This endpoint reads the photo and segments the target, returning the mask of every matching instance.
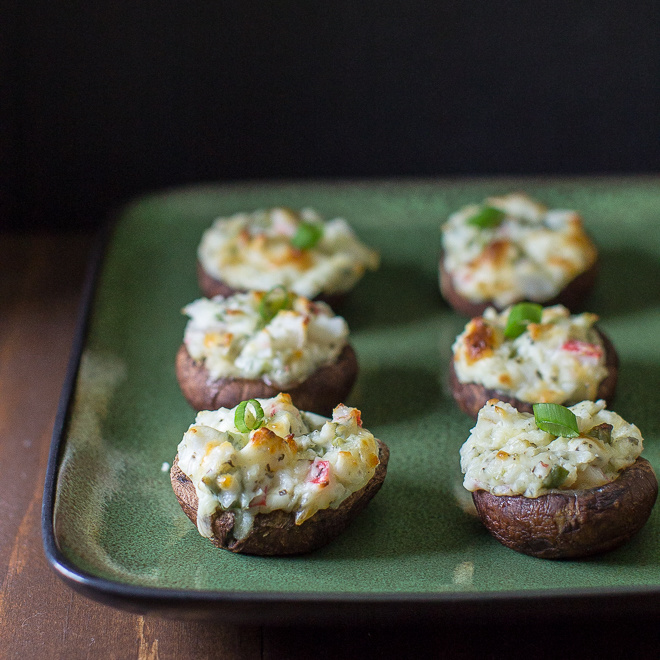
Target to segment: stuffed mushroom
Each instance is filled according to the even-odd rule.
[[[299,295],[312,299],[321,299],[333,305],[340,301],[356,284],[367,270],[375,270],[379,263],[379,254],[363,244],[346,221],[340,218],[326,221],[312,209],[304,209],[299,212],[286,208],[274,208],[218,218],[204,233],[198,249],[198,281],[204,296],[227,295],[250,290],[267,290],[277,285],[282,285]]]
[[[603,399],[610,403],[614,395],[618,376],[618,359],[616,351],[610,340],[596,326],[598,317],[591,313],[573,315],[563,306],[542,307],[536,304],[520,303],[499,313],[493,308],[488,308],[483,315],[472,319],[454,342],[449,371],[452,394],[463,411],[476,418],[479,411],[487,401],[494,398],[509,402],[520,411],[532,412],[532,403],[540,402],[570,405],[583,400]]]
[[[593,287],[597,272],[597,249],[585,231],[580,216],[573,210],[550,210],[523,194],[511,194],[506,196],[488,198],[481,204],[469,205],[452,214],[442,228],[442,249],[439,267],[440,290],[447,301],[455,310],[468,316],[477,316],[490,306],[500,310],[520,301],[531,301],[547,305],[562,304],[572,310],[578,309]]]
[[[182,439],[171,472],[172,486],[182,508],[201,534],[218,547],[239,553],[262,555],[282,555],[308,552],[326,544],[339,535],[380,489],[385,478],[389,454],[388,447],[363,427],[359,410],[342,405],[336,406],[331,419],[298,410],[285,393],[273,398],[247,401],[234,408],[200,412]]]
[[[182,392],[194,409],[203,410],[231,407],[246,399],[272,397],[282,391],[290,393],[295,405],[302,409],[326,415],[349,394],[357,376],[358,366],[355,352],[348,342],[348,326],[343,318],[334,314],[327,304],[298,296],[280,287],[270,291],[236,294],[227,298],[199,299],[182,310],[189,316],[182,343],[176,358],[176,374]]]
[[[465,488],[471,492],[479,516],[490,533],[504,545],[524,554],[551,559],[583,557],[604,552],[622,545],[641,529],[649,517],[657,496],[658,486],[652,466],[642,457],[643,439],[639,429],[607,409],[603,401],[585,401],[568,408],[552,404],[535,405],[535,414],[520,412],[507,403],[491,399],[480,411],[476,425],[460,451]]]

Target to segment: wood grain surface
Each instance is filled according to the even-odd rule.
[[[52,235],[13,236],[0,234],[0,484],[0,560],[2,587],[0,594],[0,658],[132,658],[147,659],[187,657],[261,658],[261,629],[144,617],[119,611],[91,601],[68,588],[49,567],[43,555],[40,525],[41,500],[51,434],[73,334],[85,268],[92,241],[90,236]]]
[[[448,618],[437,625],[346,627],[301,626],[284,628],[227,625],[135,615],[101,605],[75,593],[54,574],[43,556],[40,525],[42,490],[53,424],[76,321],[78,304],[92,239],[89,235],[0,234],[0,485],[0,658],[106,658],[150,660],[176,658],[274,659],[279,658],[414,658],[418,657],[489,658],[624,657],[656,658],[660,637],[658,622],[618,619],[611,621],[585,620],[584,612],[564,612],[561,624],[551,611],[545,621],[497,623],[466,623]]]

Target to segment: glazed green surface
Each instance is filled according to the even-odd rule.
[[[660,379],[660,187],[655,179],[631,179],[434,181],[207,186],[171,191],[140,199],[123,210],[110,243],[98,285],[57,480],[54,537],[72,566],[111,581],[145,587],[214,591],[354,593],[366,594],[564,590],[568,593],[587,587],[660,585],[660,509],[657,505],[645,529],[622,549],[589,560],[556,562],[526,557],[505,548],[489,536],[468,510],[471,496],[462,488],[458,451],[474,423],[457,409],[446,385],[451,343],[466,322],[441,300],[436,280],[441,223],[452,210],[488,195],[524,190],[552,207],[578,208],[601,251],[601,273],[587,308],[601,316],[601,327],[618,348],[621,364],[618,392],[613,409],[640,428],[645,439],[644,456],[660,470],[660,432],[658,394]],[[364,277],[343,309],[360,363],[360,376],[347,404],[359,407],[366,427],[391,447],[388,477],[380,493],[339,539],[311,555],[293,558],[264,558],[234,555],[214,548],[184,516],[172,491],[167,469],[194,414],[178,390],[173,362],[186,323],[180,308],[199,296],[195,275],[196,248],[202,232],[216,216],[277,205],[311,206],[327,218],[346,217],[365,242],[381,251],[381,269]]]

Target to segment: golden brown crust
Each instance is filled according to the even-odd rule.
[[[545,301],[536,301],[546,306],[561,304],[573,312],[580,311],[584,302],[593,289],[597,278],[598,270],[598,261],[596,260],[589,269],[578,275],[572,280],[553,298]],[[468,317],[480,316],[487,307],[494,307],[501,312],[505,307],[500,307],[490,300],[479,302],[474,302],[461,295],[454,286],[453,279],[444,266],[444,254],[441,253],[439,261],[439,275],[440,289],[444,298],[454,310]],[[516,300],[511,303],[523,302],[523,300]]]
[[[496,334],[493,327],[484,321],[483,317],[476,317],[471,320],[466,329],[467,331],[464,337],[464,343],[466,359],[469,365],[477,361],[492,355],[497,343]]]
[[[248,291],[247,289],[239,289],[231,287],[223,281],[217,279],[212,276],[206,271],[198,259],[197,264],[197,274],[198,284],[205,297],[210,298],[219,295],[226,297],[239,293],[244,293]],[[325,294],[322,292],[313,299],[315,300],[325,302],[333,309],[339,308],[345,299],[348,292],[341,292]]]
[[[209,539],[217,546],[238,553],[258,555],[285,555],[309,552],[325,545],[339,535],[376,494],[381,487],[386,475],[390,449],[378,439],[380,463],[370,481],[360,490],[352,494],[335,509],[321,509],[299,526],[295,524],[295,514],[278,510],[265,514],[257,514],[250,532],[245,538],[238,540],[233,538],[234,515],[230,510],[214,515],[212,521],[213,538]],[[179,468],[177,455],[171,470],[172,487],[183,510],[191,521],[196,525],[198,500],[193,483]]]
[[[634,464],[622,471],[617,480],[597,488],[574,491],[554,491],[536,498],[528,498],[521,496],[497,496],[483,490],[473,492],[473,499],[481,520],[491,534],[504,545],[519,552],[541,558],[553,559],[583,557],[609,551],[623,544],[641,529],[648,519],[657,497],[658,483],[650,463],[640,456]]]
[[[454,398],[462,411],[476,419],[479,411],[489,399],[496,399],[508,403],[515,407],[518,411],[532,413],[532,402],[525,402],[497,390],[489,389],[478,383],[461,383],[456,374],[453,358],[449,366],[449,378],[451,391]],[[597,330],[602,340],[605,352],[605,364],[608,374],[598,387],[596,399],[604,399],[609,405],[614,397],[618,378],[618,355],[612,343],[604,333],[598,329]]]
[[[281,388],[271,385],[260,379],[228,378],[212,379],[203,362],[196,362],[189,354],[184,343],[179,348],[176,358],[176,374],[182,393],[193,408],[197,410],[215,410],[221,407],[232,408],[242,401],[253,398],[271,398],[284,391],[291,396],[293,404],[300,410],[306,410],[328,416],[337,405],[346,399],[357,377],[358,367],[356,353],[350,345],[345,346],[335,362],[321,367],[300,384],[289,388]]]

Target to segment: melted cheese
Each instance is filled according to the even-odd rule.
[[[566,284],[593,265],[597,257],[596,248],[584,231],[580,217],[575,211],[561,210],[549,210],[521,193],[489,198],[483,204],[504,211],[505,216],[500,224],[491,228],[480,228],[468,222],[480,209],[480,205],[469,205],[453,214],[443,226],[444,267],[451,277],[455,289],[465,298],[473,302],[492,301],[499,309],[521,300],[544,302],[556,296]]]
[[[183,309],[190,318],[184,333],[184,342],[192,359],[203,362],[213,380],[229,376],[262,380],[285,389],[303,381],[320,367],[336,360],[347,342],[348,326],[343,318],[334,314],[327,304],[320,302],[314,303],[303,297],[294,297],[292,308],[279,311],[267,324],[259,312],[264,293],[250,292],[225,298],[219,296],[212,299],[198,299]]]
[[[340,218],[325,222],[313,209],[303,209],[299,214],[287,208],[275,208],[220,218],[204,233],[198,249],[198,259],[207,273],[236,289],[267,290],[277,285],[283,285],[300,295],[313,298],[321,293],[328,294],[344,292],[352,288],[367,270],[375,270],[379,263],[379,254],[362,244],[346,221]],[[323,226],[323,234],[318,243],[310,249],[300,250],[292,245],[291,240],[302,222]]]
[[[553,488],[548,482],[557,466],[565,470],[565,478],[559,486],[562,490],[592,488],[612,481],[619,475],[620,471],[633,464],[642,452],[643,439],[638,428],[626,422],[616,413],[606,410],[604,401],[583,401],[570,408],[576,416],[581,435],[574,438],[555,437],[537,428],[533,415],[519,412],[507,403],[491,400],[481,410],[471,434],[460,450],[461,468],[465,475],[464,486],[468,491],[486,490],[496,495],[520,495],[537,498]],[[587,434],[601,424],[611,425],[611,437],[608,443]]]
[[[236,516],[234,535],[238,540],[248,534],[256,514],[280,510],[295,513],[296,524],[301,524],[321,509],[336,508],[350,495],[364,487],[373,476],[379,463],[377,442],[372,434],[362,427],[360,411],[341,405],[335,408],[332,419],[300,411],[292,405],[289,395],[281,394],[274,398],[259,400],[264,412],[264,422],[261,427],[248,433],[240,433],[234,423],[235,408],[200,412],[178,446],[179,466],[194,484],[199,501],[197,522],[200,533],[208,538],[212,535],[211,520],[216,511],[231,510]]]
[[[608,375],[605,351],[601,338],[594,326],[598,316],[587,313],[572,316],[565,307],[561,305],[544,308],[540,324],[530,324],[522,334],[513,340],[505,338],[504,334],[509,312],[508,308],[498,314],[492,307],[486,310],[483,317],[472,319],[453,344],[454,367],[460,383],[476,383],[524,401],[569,404],[596,398],[599,385]]]

